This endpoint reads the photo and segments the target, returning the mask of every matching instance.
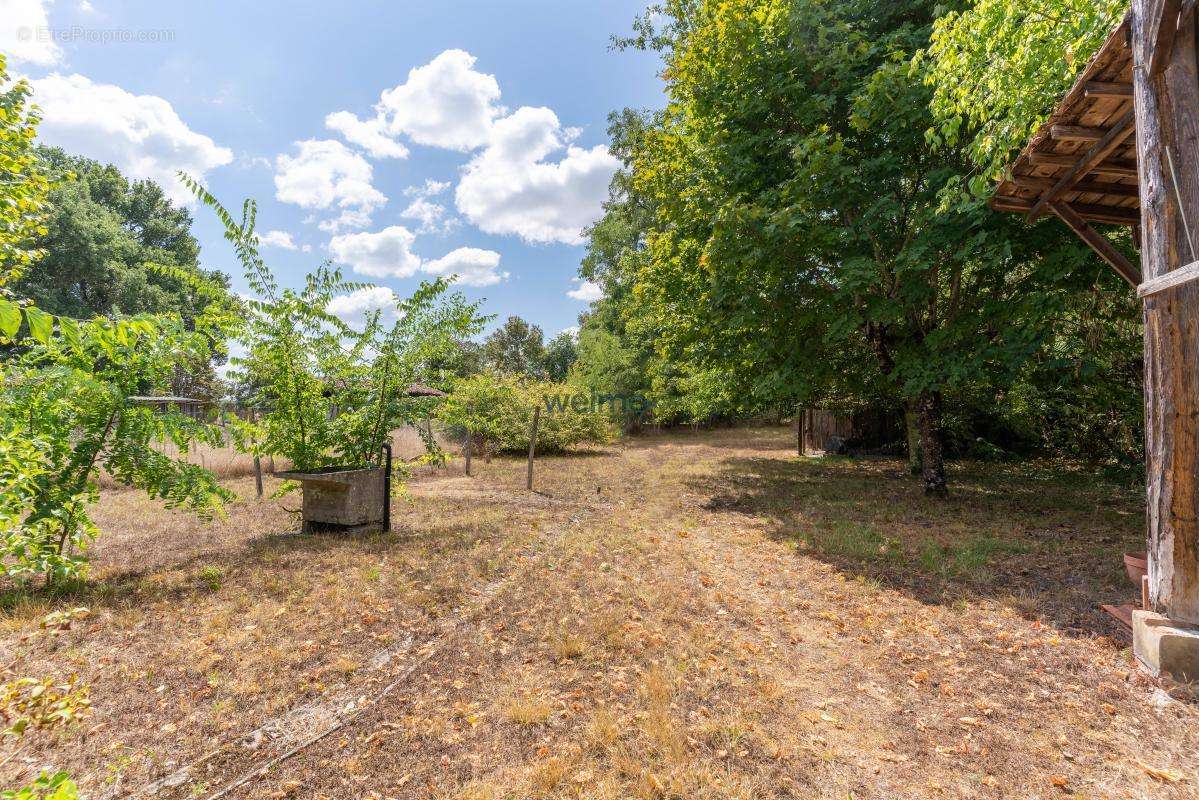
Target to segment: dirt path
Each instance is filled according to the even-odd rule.
[[[416,507],[435,505],[447,518],[483,505],[495,512],[473,520],[472,553],[483,547],[502,566],[476,567],[449,600],[421,616],[399,612],[383,645],[353,653],[361,668],[313,698],[245,712],[219,746],[187,745],[172,765],[158,764],[156,797],[317,798],[669,798],[1194,797],[1199,789],[1199,714],[1131,671],[1123,644],[1104,634],[1090,607],[1119,580],[1103,571],[1114,536],[1136,536],[1131,496],[1103,507],[1112,490],[1034,474],[962,473],[951,505],[925,504],[897,464],[801,461],[791,455],[785,430],[648,438],[603,456],[547,460],[538,475],[543,496],[519,493],[520,463],[496,462],[475,478],[416,482]],[[125,796],[151,783],[129,773],[109,794]],[[452,569],[462,547],[437,555],[439,570]]]

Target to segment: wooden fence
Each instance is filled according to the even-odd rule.
[[[808,409],[801,412],[800,421],[800,434],[801,446],[804,453],[832,452],[838,450],[838,442],[842,443],[856,435],[853,416],[820,409]]]

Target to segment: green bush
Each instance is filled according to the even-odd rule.
[[[537,452],[562,452],[583,444],[606,444],[614,439],[614,425],[607,411],[590,407],[579,411],[561,399],[583,395],[585,390],[565,384],[557,384],[489,373],[485,373],[458,380],[438,411],[438,418],[453,439],[464,440],[469,433],[476,451],[484,454],[527,451],[534,408],[541,408],[537,439]]]

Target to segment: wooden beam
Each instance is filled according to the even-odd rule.
[[[1148,565],[1151,609],[1177,622],[1199,625],[1199,445],[1199,339],[1194,333],[1199,314],[1199,283],[1189,281],[1172,288],[1168,294],[1146,297],[1144,305],[1145,358],[1144,367]],[[1141,263],[1147,282],[1164,277],[1195,261],[1187,221],[1199,220],[1199,113],[1199,46],[1193,21],[1177,27],[1166,63],[1159,45],[1163,0],[1132,0],[1132,48],[1143,225]],[[1156,57],[1158,74],[1151,75]]]
[[[1139,198],[1139,187],[1130,185],[1111,183],[1101,183],[1093,182],[1080,182],[1071,187],[1068,191],[1075,192],[1104,194],[1126,198]],[[1015,183],[1026,188],[1042,191],[1051,188],[1055,182],[1053,179],[1033,176],[1024,176],[1016,175],[1010,179]]]
[[[1156,24],[1149,32],[1151,37],[1149,44],[1149,77],[1155,77],[1161,74],[1170,60],[1175,38],[1178,30],[1179,19],[1182,9],[1181,0],[1160,0],[1160,4]]]
[[[1171,271],[1140,284],[1137,288],[1138,297],[1142,299],[1156,294],[1168,289],[1199,279],[1199,262],[1195,262]]]
[[[1057,183],[1053,188],[1042,194],[1029,213],[1028,218],[1030,222],[1036,221],[1046,208],[1063,190],[1067,189],[1086,175],[1099,163],[1125,142],[1136,130],[1134,111],[1130,111],[1093,146]]]
[[[1071,203],[1071,208],[1083,219],[1099,223],[1132,226],[1140,223],[1141,217],[1139,210],[1091,204]],[[994,196],[990,202],[991,207],[996,210],[1027,214],[1035,206],[1032,201],[1016,197]]]
[[[1133,88],[1131,84],[1105,81],[1088,81],[1085,87],[1084,94],[1086,98],[1104,97],[1132,98],[1133,94]]]
[[[1050,204],[1052,211],[1093,250],[1134,288],[1141,284],[1141,270],[1135,266],[1104,237],[1088,225],[1086,221],[1067,203],[1057,201]]]
[[[1071,125],[1059,125],[1051,125],[1050,132],[1052,137],[1057,140],[1068,141],[1101,141],[1109,130],[1099,127],[1094,127]]]
[[[1110,177],[1131,178],[1137,178],[1137,166],[1135,161],[1128,159],[1113,159],[1102,162],[1092,168],[1091,172],[1097,175],[1102,175]],[[1052,153],[1034,152],[1029,154],[1029,163],[1038,166],[1071,167],[1079,161],[1079,156],[1075,155]]]

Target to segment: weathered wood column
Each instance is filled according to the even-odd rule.
[[[1177,622],[1199,624],[1199,281],[1191,281],[1145,297],[1145,396],[1150,600],[1154,610]],[[1194,248],[1199,232],[1199,67],[1196,60],[1196,16],[1191,13],[1174,35],[1181,4],[1178,0],[1133,0],[1131,24],[1142,230],[1142,273],[1146,282],[1199,260]]]

